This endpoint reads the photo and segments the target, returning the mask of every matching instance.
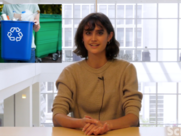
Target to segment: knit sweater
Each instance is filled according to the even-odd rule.
[[[125,115],[131,113],[139,117],[139,112],[141,108],[142,93],[138,92],[138,84],[136,72],[134,65],[130,63],[123,60],[117,60],[109,61],[100,68],[96,69],[92,68],[87,64],[86,60],[82,60],[84,61],[77,62],[66,67],[62,72],[56,82],[57,90],[58,88],[58,93],[54,100],[52,111],[54,116],[59,113],[67,115],[69,112],[73,112],[74,118],[82,118],[86,115],[90,116],[101,121],[116,119]]]

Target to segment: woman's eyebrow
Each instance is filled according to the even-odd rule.
[[[84,29],[84,31],[93,31],[93,29],[91,29],[87,28],[89,29]]]
[[[84,31],[93,31],[95,29],[93,29],[87,28],[89,29],[84,29]],[[104,31],[104,29],[100,28],[102,29],[98,29],[94,31]]]
[[[104,31],[104,29],[97,29],[99,30],[95,30],[98,31]]]

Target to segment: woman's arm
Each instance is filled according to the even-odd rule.
[[[34,21],[35,24],[34,24],[33,28],[35,32],[38,32],[40,28],[40,25],[39,20],[40,14],[38,13],[35,18]]]
[[[53,123],[55,127],[58,126],[60,126],[70,128],[83,128],[87,122],[88,123],[94,124],[98,123],[98,121],[94,119],[90,119],[86,118],[81,119],[73,118],[63,114],[56,114],[53,118]]]
[[[124,128],[135,126],[138,126],[139,119],[136,115],[129,113],[131,114],[128,114],[124,116],[117,119],[105,121],[106,122],[107,122],[110,129],[111,130],[119,129]]]

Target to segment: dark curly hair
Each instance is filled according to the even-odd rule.
[[[84,27],[87,25],[89,26],[89,30],[94,30],[96,25],[100,26],[100,24],[106,29],[108,34],[111,34],[109,33],[113,32],[113,36],[109,43],[107,44],[106,49],[106,56],[107,60],[112,60],[116,58],[119,52],[119,43],[115,38],[115,33],[112,25],[108,17],[105,15],[101,13],[92,13],[88,15],[80,22],[80,23],[78,27],[77,31],[75,35],[75,42],[76,48],[73,52],[78,55],[82,57],[87,59],[88,55],[88,52],[84,45],[83,41],[82,43]]]

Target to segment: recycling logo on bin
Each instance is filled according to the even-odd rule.
[[[11,27],[10,32],[7,33],[7,35],[10,41],[14,41],[18,42],[21,41],[21,40],[23,36],[22,32],[19,31],[22,30],[18,27]],[[14,32],[16,32],[17,33],[19,37],[11,37]]]

